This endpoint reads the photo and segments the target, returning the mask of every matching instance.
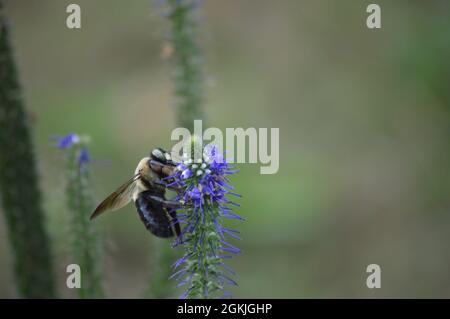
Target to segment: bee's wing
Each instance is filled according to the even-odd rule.
[[[141,177],[139,173],[134,176],[128,181],[111,194],[104,200],[100,203],[93,213],[90,218],[91,220],[95,218],[99,215],[107,211],[113,211],[121,208],[128,204],[131,201],[133,193],[136,187],[136,181]]]

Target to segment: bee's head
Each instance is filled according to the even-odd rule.
[[[170,153],[167,152],[161,148],[156,148],[151,151],[150,156],[152,160],[157,161],[163,164],[173,164]]]

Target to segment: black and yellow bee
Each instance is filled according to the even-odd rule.
[[[151,151],[150,156],[141,159],[136,168],[134,176],[99,204],[93,213],[90,218],[92,220],[104,212],[118,210],[133,200],[138,213],[146,228],[153,234],[158,237],[168,238],[175,235],[179,238],[181,231],[177,218],[176,209],[180,208],[181,204],[177,201],[167,200],[165,196],[167,186],[163,178],[171,175],[175,171],[176,167],[169,153],[160,148],[156,148]]]

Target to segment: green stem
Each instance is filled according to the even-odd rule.
[[[20,296],[28,298],[50,298],[55,297],[52,263],[49,240],[45,227],[45,222],[38,182],[37,170],[29,125],[10,43],[8,26],[5,20],[2,2],[0,1],[0,189],[3,208],[6,222],[18,289]]]
[[[89,216],[93,210],[93,202],[91,192],[88,167],[87,163],[82,164],[79,160],[80,153],[85,146],[81,144],[77,144],[68,149],[68,155],[67,182],[66,189],[68,205],[71,213],[70,224],[70,232],[72,243],[72,251],[73,261],[80,266],[81,272],[81,288],[77,290],[80,298],[100,298],[104,296],[100,271],[100,251],[98,235],[94,226],[89,220]]]
[[[188,233],[185,249],[185,254],[189,256],[186,263],[187,273],[193,274],[188,287],[186,297],[188,299],[207,299],[217,297],[217,295],[223,288],[220,278],[224,275],[221,268],[222,260],[218,255],[221,247],[220,237],[215,227],[214,220],[219,220],[219,211],[217,205],[210,202],[209,198],[205,198],[204,217],[203,222],[198,214],[194,214],[192,209],[186,211],[189,217],[188,223],[198,225],[192,233]]]
[[[204,117],[203,102],[203,68],[201,51],[197,42],[197,22],[193,15],[194,8],[191,1],[181,0],[167,0],[169,13],[168,18],[171,27],[170,37],[171,45],[173,49],[172,61],[173,67],[173,75],[176,115],[176,122],[178,126],[193,130],[193,124],[195,119],[201,119]],[[160,298],[166,298],[173,295],[173,289],[171,281],[168,280],[172,263],[175,258],[176,253],[169,243],[163,243],[157,245],[158,255],[158,271],[153,275],[150,289],[153,297]]]
[[[174,74],[173,76],[175,88],[176,106],[176,119],[177,125],[192,130],[195,119],[201,119],[204,117],[203,102],[203,90],[204,86],[203,65],[203,58],[197,40],[197,27],[196,20],[193,16],[194,11],[192,1],[168,0],[169,10],[169,16],[168,18],[171,23],[171,41],[173,48],[173,60]]]

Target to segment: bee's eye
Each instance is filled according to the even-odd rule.
[[[166,153],[162,151],[163,150],[157,148],[157,149],[152,150],[151,155],[152,159],[162,162],[166,162],[166,157],[165,155]]]

